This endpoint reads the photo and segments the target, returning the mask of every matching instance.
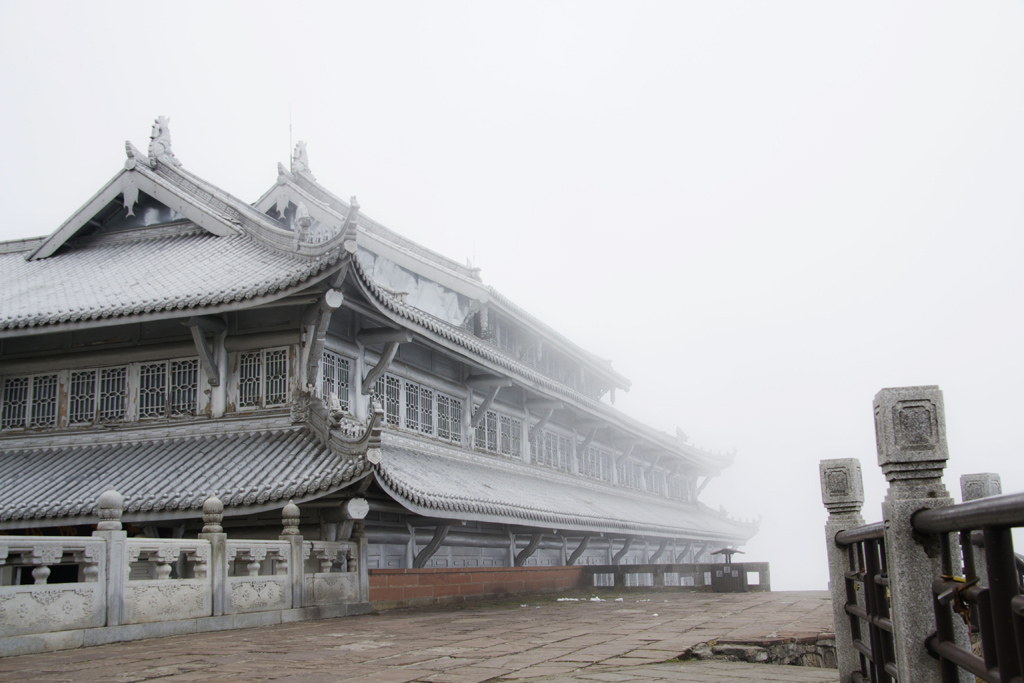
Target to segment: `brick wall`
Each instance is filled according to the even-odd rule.
[[[369,569],[370,602],[378,609],[456,602],[475,598],[508,596],[532,592],[555,592],[580,587],[582,579],[582,570],[579,566],[558,567],[395,569]]]

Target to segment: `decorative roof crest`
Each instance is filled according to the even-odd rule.
[[[181,162],[175,157],[171,149],[171,141],[169,129],[169,117],[160,116],[155,119],[151,134],[151,138],[148,151],[149,163],[152,168],[156,168],[158,162],[162,162],[174,166],[181,166]]]
[[[316,179],[311,172],[308,161],[308,155],[306,147],[307,143],[304,141],[299,141],[295,146],[291,160],[291,173],[304,173],[314,180]]]

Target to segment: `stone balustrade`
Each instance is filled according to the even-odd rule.
[[[364,563],[365,539],[361,523],[354,523],[349,540],[304,541],[298,530],[299,508],[290,502],[282,511],[283,530],[278,540],[228,539],[221,526],[223,505],[213,496],[204,505],[204,528],[197,539],[128,538],[121,526],[122,496],[109,490],[98,500],[97,511],[100,521],[92,537],[0,536],[0,655],[19,654],[173,634],[244,627],[368,612],[369,587]]]
[[[865,524],[860,512],[864,499],[861,465],[855,458],[820,461],[821,499],[829,512],[826,535],[840,683],[867,681],[898,681],[902,683],[966,683],[970,681],[1019,681],[1024,661],[1024,645],[1019,627],[1024,610],[1022,557],[1014,554],[1011,529],[1024,526],[1024,494],[989,498],[1002,492],[997,474],[964,475],[961,482],[964,503],[956,506],[941,480],[948,456],[942,391],[934,386],[883,389],[876,395],[874,405],[878,463],[888,482],[881,523]]]

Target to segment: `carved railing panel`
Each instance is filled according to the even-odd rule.
[[[134,624],[194,618],[212,615],[212,593],[209,573],[210,543],[202,540],[153,539],[133,538],[126,541],[126,565],[127,579],[124,589],[123,624]]]
[[[285,541],[260,541],[256,540],[230,541],[226,545],[226,557],[228,564],[228,584],[230,592],[230,613],[245,613],[292,608],[289,565],[290,544]]]
[[[105,573],[105,545],[103,541],[62,537],[0,537],[0,631],[6,636],[13,636],[102,626],[105,622],[105,584],[99,580]],[[50,583],[50,577],[61,579],[61,583]]]

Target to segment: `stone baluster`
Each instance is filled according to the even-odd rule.
[[[835,537],[841,531],[864,525],[861,510],[864,500],[861,466],[858,459],[840,459],[822,460],[819,465],[820,480],[822,500],[829,513],[825,528],[827,554],[829,567],[829,588],[832,600],[835,638],[840,679],[841,683],[850,683],[853,671],[859,670],[859,656],[854,648],[850,618],[845,609],[847,598],[845,572],[851,568],[849,550],[836,544]]]
[[[211,579],[212,601],[212,610],[213,616],[220,616],[229,612],[231,595],[228,586],[228,559],[226,555],[226,535],[222,527],[224,504],[212,494],[203,504],[203,517],[204,525],[197,538],[210,542],[210,551],[209,564],[205,569],[204,573],[208,573]],[[200,569],[198,564],[195,569],[197,578],[199,578]]]
[[[954,505],[942,481],[943,471],[948,460],[943,397],[937,385],[882,389],[874,398],[874,411],[878,462],[890,485],[883,506],[887,563],[898,675],[897,680],[918,683],[940,683],[939,662],[929,654],[924,641],[935,630],[932,583],[942,572],[940,538],[934,535],[922,536],[914,532],[911,519],[917,511]],[[967,651],[971,650],[963,622],[954,620],[957,645]],[[961,568],[960,553],[952,553],[952,571],[958,575]],[[961,671],[961,682],[965,683],[974,678]]]
[[[106,587],[106,626],[117,626],[122,624],[125,586],[128,568],[126,545],[127,533],[122,529],[121,518],[123,510],[124,498],[112,487],[99,496],[97,503],[97,515],[100,521],[92,535],[104,539],[105,543]]]
[[[290,500],[282,509],[282,532],[278,540],[289,541],[290,549],[288,560],[291,588],[291,607],[300,608],[304,605],[305,571],[303,553],[303,538],[299,530],[300,518],[300,509]]]
[[[967,502],[979,499],[1002,494],[1000,474],[990,473],[963,474],[960,479],[962,502]],[[989,586],[985,553],[972,545],[971,554],[973,559],[975,576],[979,578],[981,585]],[[980,537],[981,532],[973,532]]]

